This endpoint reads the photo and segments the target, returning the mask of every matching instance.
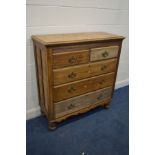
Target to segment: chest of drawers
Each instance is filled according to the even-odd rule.
[[[122,42],[124,37],[103,32],[95,32],[93,33],[80,33],[68,34],[38,35],[32,36],[33,41],[34,45],[34,49],[38,87],[39,101],[41,108],[42,113],[47,117],[49,124],[49,129],[56,129],[56,123],[66,119],[71,116],[86,112],[98,106],[107,107],[111,101],[114,89],[116,79],[119,60],[121,49]]]

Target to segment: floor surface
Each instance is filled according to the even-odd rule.
[[[27,155],[81,155],[84,151],[83,155],[128,155],[129,145],[129,137],[128,133],[129,123],[129,107],[128,109],[129,103],[129,87],[127,86],[120,89],[116,90],[114,94],[113,99],[110,105],[110,108],[106,110],[100,107],[79,116],[74,117],[67,120],[59,124],[57,129],[54,131],[49,131],[47,127],[47,121],[43,116],[39,117],[27,121]]]

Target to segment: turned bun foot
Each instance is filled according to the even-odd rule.
[[[49,128],[49,130],[54,130],[58,127],[56,127],[56,123],[54,122],[50,122],[48,126]]]
[[[103,105],[104,109],[108,109],[109,108],[109,104],[105,104]]]

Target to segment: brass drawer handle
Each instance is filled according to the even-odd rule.
[[[99,84],[101,84],[101,85],[106,81],[104,80],[100,81],[99,80]]]
[[[76,73],[72,72],[72,73],[68,75],[68,79],[69,77],[71,79],[76,77]]]
[[[71,93],[75,91],[76,90],[72,85],[68,90],[69,93]]]
[[[102,54],[103,57],[107,57],[109,55],[107,51],[106,51],[103,53]]]
[[[97,98],[98,100],[102,99],[103,95],[104,94],[100,94]]]
[[[101,71],[104,71],[107,67],[108,66],[104,65],[101,67]]]
[[[72,64],[74,64],[77,60],[77,58],[73,56],[72,57],[68,59],[68,62]]]
[[[71,104],[66,108],[71,109],[75,107],[75,105],[71,103]]]

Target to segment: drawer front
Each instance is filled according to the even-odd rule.
[[[106,87],[111,86],[113,86],[112,85],[114,81],[114,73],[107,73],[109,74],[102,75],[95,77],[71,83],[58,86],[56,86],[53,88],[54,92],[54,102],[57,102],[62,100],[65,99],[76,96],[89,92]]]
[[[104,101],[106,98],[111,97],[112,89],[112,87],[108,87],[108,88],[101,89],[90,93],[69,99],[65,100],[66,101],[61,101],[55,104],[55,112],[56,118],[60,117],[65,115],[76,111],[92,105],[97,103],[98,102]]]
[[[87,64],[71,67],[64,68],[62,69],[56,69],[52,72],[54,72],[54,85],[57,85],[78,80],[94,76],[99,75],[101,74],[115,71],[117,62],[117,59],[113,59],[111,60],[107,60],[99,62],[98,62]]]
[[[110,46],[108,47],[94,48],[91,49],[90,57],[90,61],[94,61],[107,59],[117,57],[119,48],[119,46]]]
[[[62,52],[58,53],[54,53],[53,56],[53,67],[56,68],[60,68],[70,66],[81,64],[86,63],[88,63],[89,59],[89,51],[87,50],[82,50],[80,51],[68,52],[60,53]]]

